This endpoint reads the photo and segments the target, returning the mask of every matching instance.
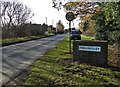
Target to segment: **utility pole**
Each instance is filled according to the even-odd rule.
[[[54,20],[52,20],[52,25],[54,25]]]
[[[47,24],[47,16],[45,19],[45,23]]]
[[[73,29],[74,27],[74,21],[72,21],[73,25]]]

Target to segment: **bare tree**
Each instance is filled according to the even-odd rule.
[[[25,24],[26,23],[30,21],[29,19],[33,16],[33,14],[30,8],[23,4],[19,2],[15,1],[0,1],[0,19],[3,29],[4,29],[3,33],[5,33],[7,30],[9,34],[11,34],[11,30],[9,29],[13,29],[12,30],[17,27],[18,28],[19,28]]]
[[[12,2],[8,1],[1,1],[1,20],[3,25],[7,24],[7,26],[18,25],[20,25],[27,22],[33,15],[31,9],[27,7],[27,6],[22,4],[22,3],[15,1]]]

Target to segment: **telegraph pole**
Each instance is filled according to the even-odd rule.
[[[54,20],[52,20],[52,25],[54,25]]]
[[[46,25],[47,23],[47,16],[45,19]]]

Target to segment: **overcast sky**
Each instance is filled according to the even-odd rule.
[[[35,15],[34,16],[32,19],[32,23],[34,23],[41,24],[46,23],[46,16],[47,18],[47,24],[50,25],[54,24],[55,27],[56,25],[56,21],[57,23],[60,19],[67,27],[66,23],[67,25],[67,22],[65,18],[65,14],[66,14],[63,10],[59,11],[58,12],[56,8],[55,10],[52,6],[52,0],[19,0],[17,1],[21,2],[31,8],[31,9]]]
[[[48,25],[52,25],[53,22],[54,26],[55,27],[57,22],[60,20],[62,21],[62,22],[65,26],[65,28],[68,28],[69,24],[68,26],[67,21],[65,17],[66,13],[62,10],[61,11],[57,11],[57,9],[54,9],[52,6],[52,0],[19,0],[17,1],[21,2],[31,8],[31,9],[35,15],[34,16],[32,19],[32,23],[34,23],[41,24],[46,23],[46,16],[47,18],[47,23]],[[73,24],[77,27],[76,25],[79,25],[77,23]],[[53,19],[55,21],[52,22]]]
[[[52,6],[52,0],[16,0],[20,2],[21,2],[31,8],[31,9],[35,15],[34,16],[32,19],[32,23],[34,23],[41,24],[46,23],[46,16],[47,18],[47,23],[48,25],[52,25],[53,22],[55,28],[57,22],[60,20],[62,21],[62,22],[65,26],[65,28],[68,28],[69,26],[67,23],[67,21],[65,17],[66,13],[62,10],[61,11],[57,11],[57,9],[54,9]],[[78,23],[80,23],[78,21],[74,20],[74,26],[77,27],[78,27]],[[73,23],[72,26],[73,28]],[[9,0],[11,1],[13,0]]]

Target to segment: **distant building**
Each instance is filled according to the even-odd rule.
[[[64,33],[64,26],[61,21],[60,19],[56,25],[56,32],[59,33]]]

